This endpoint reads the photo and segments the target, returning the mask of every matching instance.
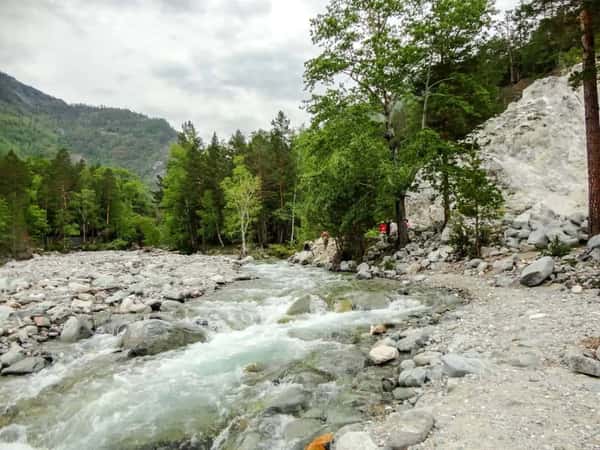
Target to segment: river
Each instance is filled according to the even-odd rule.
[[[187,320],[207,322],[211,339],[181,349],[149,357],[129,359],[117,351],[119,336],[100,335],[57,350],[61,356],[55,364],[33,376],[1,380],[0,385],[0,403],[4,409],[0,424],[0,449],[45,449],[68,450],[97,449],[200,449],[205,450],[302,449],[311,436],[360,420],[365,413],[365,406],[380,399],[381,395],[372,385],[380,383],[380,376],[361,378],[370,341],[362,342],[370,324],[399,323],[409,315],[426,310],[433,294],[416,288],[404,293],[400,283],[383,281],[359,282],[345,275],[331,273],[321,269],[291,266],[286,263],[250,264],[243,269],[251,279],[234,283],[185,305]],[[286,317],[288,307],[307,295],[311,296],[309,313]]]

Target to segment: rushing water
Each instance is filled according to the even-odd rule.
[[[363,367],[364,359],[353,342],[353,335],[374,323],[399,321],[409,313],[427,308],[418,297],[398,294],[398,283],[372,282],[358,283],[345,276],[313,268],[301,268],[279,263],[250,265],[243,269],[256,279],[235,283],[187,305],[185,315],[190,320],[207,320],[211,333],[209,341],[151,357],[128,359],[116,351],[120,338],[109,335],[98,335],[69,347],[55,349],[62,356],[50,367],[30,377],[7,379],[0,381],[0,403],[5,408],[0,425],[0,449],[131,449],[180,448],[174,444],[186,442],[185,448],[211,449],[262,448],[257,433],[269,435],[268,449],[290,449],[299,442],[287,426],[298,419],[290,414],[265,414],[264,409],[271,398],[302,379],[314,398],[331,398],[343,392],[346,374]],[[289,321],[283,319],[292,302],[308,294],[325,299],[329,305]],[[351,298],[357,310],[336,314],[332,305],[341,298]],[[243,442],[234,434],[247,433],[254,427],[253,435]],[[307,381],[307,377],[323,377],[325,372],[330,379]],[[307,375],[306,362],[311,361],[312,375]],[[254,370],[245,370],[251,364]]]

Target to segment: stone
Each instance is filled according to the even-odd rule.
[[[428,340],[428,335],[422,330],[412,330],[404,334],[403,338],[398,341],[397,345],[397,349],[401,352],[410,352],[418,349],[426,345]]]
[[[294,302],[288,309],[286,315],[298,315],[310,313],[311,305],[311,299],[310,295],[305,295]]]
[[[532,231],[527,240],[527,244],[531,245],[540,250],[546,248],[549,242],[548,240],[548,236],[546,236],[546,229],[542,227]]]
[[[375,325],[372,325],[370,328],[370,334],[373,335],[381,335],[386,333],[387,331],[387,327],[383,324],[379,324]]]
[[[119,312],[124,314],[131,313],[148,313],[152,311],[151,307],[139,301],[138,301],[137,297],[133,296],[129,296],[123,300],[120,306]]]
[[[377,365],[381,365],[396,359],[399,357],[399,353],[397,349],[393,347],[385,345],[380,345],[373,348],[369,353],[369,358],[373,363]]]
[[[581,294],[583,291],[583,287],[580,285],[576,285],[571,288],[571,292],[575,294]]]
[[[452,231],[450,226],[446,226],[442,232],[441,235],[441,242],[445,244],[449,243],[451,240],[452,235]]]
[[[356,262],[351,260],[347,261],[342,261],[340,264],[340,271],[343,272],[353,272],[356,270],[357,266]]]
[[[3,354],[0,358],[0,367],[5,367],[10,366],[26,358],[22,348],[18,344],[13,343],[10,348],[8,352]]]
[[[571,369],[575,372],[595,377],[600,377],[600,361],[580,354],[573,354],[568,356],[568,363]]]
[[[358,279],[365,280],[369,280],[373,278],[373,275],[369,265],[366,263],[362,263],[357,267],[357,271],[356,278]]]
[[[202,328],[179,324],[172,323],[157,319],[149,319],[151,320],[138,321],[127,325],[122,341],[122,348],[129,350],[131,356],[137,356],[152,355],[171,350],[197,342],[206,342],[206,333]]]
[[[599,248],[600,248],[600,235],[595,235],[597,236],[593,236],[588,242],[587,245],[587,249],[592,250]]]
[[[45,328],[49,328],[51,325],[50,319],[48,317],[44,316],[36,316],[32,318],[34,322],[37,327]]]
[[[468,261],[465,265],[465,267],[471,269],[478,268],[478,267],[482,262],[483,264],[483,260],[476,258]]]
[[[409,359],[402,361],[400,365],[401,370],[410,370],[415,368],[416,366],[415,362],[413,360]]]
[[[93,287],[103,290],[111,290],[116,289],[120,287],[120,283],[113,276],[107,275],[101,275],[96,278],[92,283]]]
[[[430,351],[426,351],[413,356],[413,360],[417,366],[421,366],[436,365],[440,363],[442,354],[440,352]]]
[[[585,221],[587,217],[585,213],[580,212],[576,212],[568,216],[569,221],[574,224],[580,226]]]
[[[265,401],[265,412],[272,414],[290,414],[299,413],[307,408],[309,403],[309,392],[304,389],[301,385],[289,385],[279,392],[269,397]]]
[[[72,343],[82,339],[90,338],[93,334],[88,322],[77,317],[70,317],[65,323],[62,331],[60,336],[60,340],[64,342]]]
[[[69,290],[78,294],[81,293],[86,293],[90,291],[91,290],[91,286],[90,285],[76,282],[69,282],[68,285]]]
[[[370,433],[380,445],[382,447],[394,450],[402,450],[420,443],[426,439],[433,427],[434,423],[434,418],[428,413],[424,411],[416,409],[412,409],[394,413],[389,415],[383,423],[373,425],[370,429]]]
[[[1,375],[25,375],[37,372],[41,370],[46,367],[46,359],[39,357],[27,357],[17,362],[2,370]]]
[[[525,229],[529,227],[529,225],[531,218],[531,212],[527,211],[517,216],[513,221],[513,226],[518,229]]]
[[[513,270],[514,264],[514,260],[511,258],[507,258],[499,260],[498,260],[493,263],[493,268],[496,273],[499,273]]]
[[[521,284],[530,287],[538,286],[551,276],[554,270],[554,261],[550,255],[539,259],[524,269],[521,275],[520,280]]]
[[[442,362],[444,365],[444,372],[451,378],[455,378],[462,377],[468,374],[478,374],[482,373],[484,367],[482,362],[478,359],[465,357],[457,354],[447,354],[441,357]]]
[[[372,438],[369,433],[365,432],[348,432],[336,438],[333,450],[377,450],[379,447],[373,442]]]
[[[88,314],[91,313],[93,302],[91,301],[86,301],[78,299],[74,299],[71,304],[71,309],[76,312],[84,313]]]
[[[306,251],[303,251],[299,252],[292,256],[291,261],[296,264],[307,265],[309,265],[312,261],[314,257],[312,251],[304,250]]]
[[[401,387],[394,389],[392,392],[394,399],[400,401],[404,401],[409,399],[415,397],[417,393],[416,393],[415,389],[406,387]]]
[[[403,387],[419,387],[425,384],[428,379],[428,374],[427,370],[421,367],[416,368],[402,371],[399,376],[398,380],[398,384]]]

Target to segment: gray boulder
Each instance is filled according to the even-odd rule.
[[[64,342],[72,343],[82,339],[90,338],[93,334],[88,322],[77,317],[70,317],[65,323],[62,331],[60,336],[60,340]]]
[[[294,302],[288,309],[286,315],[296,315],[307,314],[311,312],[311,299],[310,295],[305,295]]]
[[[550,255],[539,259],[524,269],[521,275],[520,280],[521,284],[530,287],[538,286],[551,276],[554,270],[554,261]]]
[[[541,227],[531,232],[527,241],[527,244],[531,245],[539,249],[543,249],[546,248],[549,242],[546,232],[545,228]]]
[[[419,387],[424,385],[428,378],[428,372],[425,368],[421,367],[416,368],[402,371],[399,376],[398,380],[398,384],[402,387]]]
[[[37,372],[43,369],[46,365],[46,359],[39,357],[27,357],[17,362],[2,370],[1,375],[25,375]]]
[[[421,443],[426,439],[434,425],[434,419],[430,414],[422,410],[412,409],[390,414],[384,422],[373,426],[370,430],[371,434],[382,447],[394,450],[403,450],[411,446]]]
[[[366,263],[361,263],[357,268],[357,273],[356,278],[358,279],[365,280],[369,280],[373,278],[373,275],[369,265]]]
[[[575,372],[584,374],[596,377],[600,377],[600,361],[580,354],[573,354],[568,357],[568,362],[571,369]]]
[[[368,432],[353,431],[351,432],[347,432],[336,438],[333,450],[377,450],[379,447],[374,443],[372,438]]]
[[[14,343],[11,347],[8,352],[0,356],[0,367],[5,367],[10,366],[26,358],[22,348],[18,344]]]
[[[357,265],[355,261],[350,260],[348,261],[342,261],[340,264],[340,271],[343,272],[352,272],[356,270]]]
[[[480,374],[483,370],[484,367],[482,362],[478,359],[474,358],[469,358],[456,354],[446,354],[440,358],[444,365],[444,372],[451,378],[455,378],[462,377],[468,374]]]
[[[206,334],[204,330],[200,328],[182,324],[176,324],[157,319],[151,319],[128,324],[122,340],[122,347],[130,352],[130,356],[137,356],[152,355],[171,350],[197,342],[206,342]]]
[[[599,248],[600,248],[600,235],[595,235],[597,236],[594,236],[590,239],[589,240],[587,244],[587,249],[592,250]]]

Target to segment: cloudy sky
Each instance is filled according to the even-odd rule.
[[[299,107],[304,96],[302,80],[303,62],[316,54],[309,37],[308,19],[324,9],[328,0],[0,0],[0,69],[23,82],[68,102],[124,107],[155,117],[164,117],[177,129],[184,120],[192,120],[203,136],[207,137],[215,131],[225,138],[238,128],[246,132],[267,126],[280,108],[291,118],[295,127],[306,121],[306,117]],[[499,0],[499,7],[509,6],[517,0]]]

